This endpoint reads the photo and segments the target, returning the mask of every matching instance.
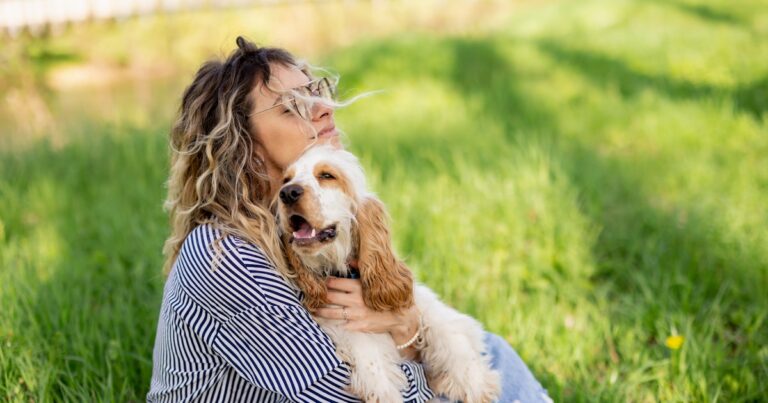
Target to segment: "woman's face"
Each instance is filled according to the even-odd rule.
[[[329,143],[339,146],[338,132],[335,127],[332,107],[317,102],[313,107],[310,119],[306,120],[298,116],[285,106],[280,104],[283,100],[280,94],[272,91],[260,82],[252,92],[254,108],[252,113],[260,112],[250,117],[250,122],[260,145],[258,152],[275,175],[281,175],[283,170],[300,156],[306,147],[315,142],[322,143]],[[311,81],[299,68],[273,63],[271,67],[271,74],[269,86],[278,91],[282,91],[305,86]]]

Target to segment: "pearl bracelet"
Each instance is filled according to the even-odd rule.
[[[425,328],[423,321],[423,316],[420,312],[419,321],[419,326],[416,332],[413,337],[403,344],[395,346],[398,351],[409,347],[415,343],[418,348],[423,348],[425,344],[425,341],[422,334]]]

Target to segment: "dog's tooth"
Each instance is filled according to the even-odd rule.
[[[316,235],[316,231],[313,227],[311,234],[310,233],[310,238],[315,237]]]

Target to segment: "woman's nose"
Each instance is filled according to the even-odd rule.
[[[332,117],[334,109],[332,106],[324,102],[316,102],[312,108],[312,120],[317,121],[321,120],[327,116]]]

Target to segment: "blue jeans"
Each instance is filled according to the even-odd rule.
[[[523,403],[536,402],[551,402],[547,392],[535,378],[526,365],[510,345],[501,336],[486,332],[485,337],[485,343],[489,354],[491,354],[491,360],[493,368],[499,371],[502,377],[502,392],[498,402],[502,403],[510,403],[516,401]]]
[[[501,336],[486,332],[485,336],[486,352],[491,355],[491,365],[501,373],[502,383],[502,391],[498,403],[510,403],[514,402],[527,403],[552,402],[546,391],[536,379],[519,356],[509,344]],[[447,402],[446,398],[440,401]]]

